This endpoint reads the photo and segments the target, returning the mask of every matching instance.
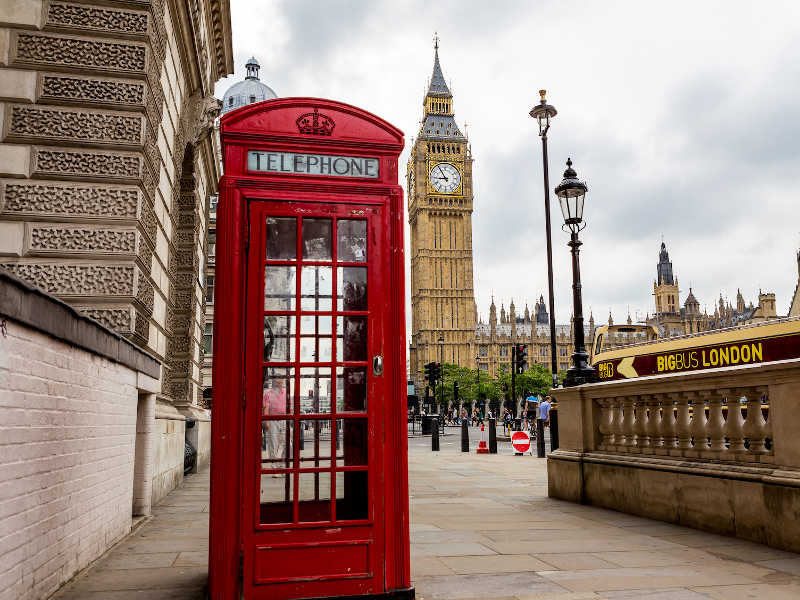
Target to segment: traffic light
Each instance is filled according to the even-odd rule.
[[[435,382],[439,380],[441,376],[441,365],[437,362],[433,362],[435,363],[430,363],[431,367],[431,376],[433,381]]]
[[[434,363],[428,363],[424,365],[424,377],[425,381],[430,382],[432,385],[435,380],[433,373],[433,367]]]
[[[521,375],[524,371],[527,357],[527,350],[525,345],[519,344],[516,347],[516,354],[515,359],[516,363],[516,372]]]

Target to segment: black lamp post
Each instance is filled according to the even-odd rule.
[[[554,311],[554,291],[550,212],[548,155],[547,150],[547,132],[550,126],[550,120],[558,113],[553,106],[547,104],[545,98],[546,90],[540,90],[541,103],[533,107],[529,114],[539,122],[539,134],[542,140],[546,223],[546,235],[547,253],[549,298],[550,312],[551,368],[554,388],[558,387],[557,378],[556,329]]]
[[[443,364],[444,366],[443,353],[443,348],[444,340],[443,333],[440,333],[439,339],[440,349],[440,353],[441,377],[441,385],[442,393],[441,397],[442,401],[442,404],[444,404],[444,371]]]
[[[582,218],[584,206],[585,195],[588,190],[587,186],[577,178],[577,173],[572,167],[572,161],[568,159],[564,179],[555,189],[556,194],[559,198],[561,209],[565,223],[562,227],[568,227],[571,233],[571,240],[569,244],[572,254],[574,324],[574,337],[575,345],[572,357],[572,364],[567,373],[564,383],[564,387],[569,387],[599,381],[588,362],[589,358],[585,345],[579,260],[579,247],[583,244],[578,238],[578,234],[586,225]]]

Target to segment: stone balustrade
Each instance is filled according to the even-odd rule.
[[[737,536],[795,552],[800,551],[800,396],[800,359],[614,381],[553,390],[558,406],[560,448],[548,456],[549,493],[553,497],[600,506],[714,532]]]
[[[768,418],[768,384],[759,386],[718,389],[705,389],[677,392],[625,395],[594,399],[599,404],[602,415],[599,428],[602,438],[596,446],[596,450],[608,452],[625,452],[638,454],[774,464],[775,460],[772,444],[772,422]]]

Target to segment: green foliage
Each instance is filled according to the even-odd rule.
[[[453,385],[456,381],[459,386],[459,402],[472,402],[485,397],[487,401],[510,400],[512,395],[511,374],[507,365],[501,365],[497,377],[493,379],[486,372],[475,369],[471,369],[448,363],[442,363],[442,369],[444,376],[444,385],[437,385],[435,401],[439,404],[451,403],[454,399]],[[517,396],[523,398],[535,394],[539,395],[548,393],[552,386],[552,378],[550,370],[544,365],[537,363],[533,363],[528,370],[521,374],[516,376],[516,388]],[[564,378],[559,372],[559,382]]]

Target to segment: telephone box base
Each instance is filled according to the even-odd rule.
[[[375,600],[415,600],[415,589],[412,585],[411,587],[391,590],[383,593],[352,596],[322,597],[306,599],[309,600],[360,600],[364,599]]]

